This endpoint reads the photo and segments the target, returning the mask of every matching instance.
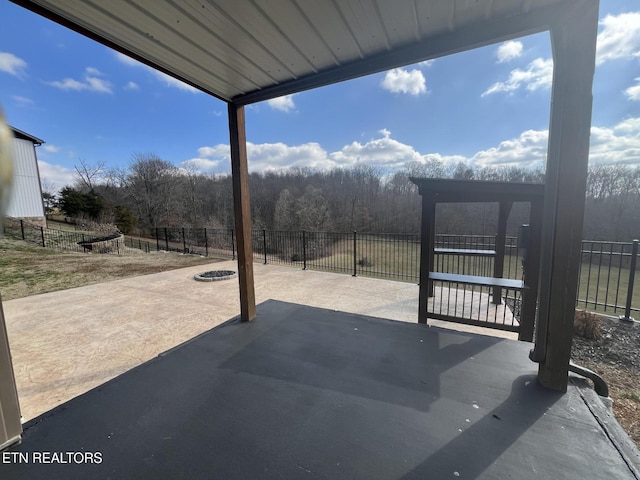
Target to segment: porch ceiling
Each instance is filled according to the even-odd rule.
[[[393,68],[547,29],[551,21],[561,20],[584,3],[580,0],[417,0],[399,2],[395,0],[346,0],[334,1],[266,0],[239,1],[235,0],[111,0],[105,3],[99,0],[11,0],[16,3],[56,21],[223,100],[242,105]]]

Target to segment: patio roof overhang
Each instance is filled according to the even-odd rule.
[[[599,0],[359,0],[322,1],[272,0],[239,1],[235,0],[109,0],[12,0],[13,2],[53,20],[216,97],[228,103],[236,228],[238,232],[238,262],[242,319],[251,321],[255,316],[244,105],[329,84],[542,31],[550,31],[554,57],[554,71],[545,192],[539,319],[549,328],[538,330],[535,359],[540,362],[539,379],[545,386],[566,391],[577,282],[591,116],[591,92],[594,67]]]
[[[159,1],[149,0],[111,0],[107,3],[93,0],[13,0],[19,4],[185,82],[224,101],[244,105],[421,61],[544,30],[573,16],[585,2],[561,0],[415,0],[398,2],[390,0],[354,0],[302,2],[294,0],[260,0],[256,1],[214,0]]]

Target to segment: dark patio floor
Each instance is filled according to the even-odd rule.
[[[258,306],[258,318],[250,324],[232,320],[27,423],[21,444],[0,455],[0,479],[188,479],[327,478],[400,479],[451,478],[540,479],[637,478],[604,422],[581,388],[571,384],[566,396],[546,390],[536,384],[536,366],[526,358],[532,344],[273,301]],[[82,457],[68,452],[99,453],[100,463],[74,463]],[[71,463],[41,463],[44,458]]]

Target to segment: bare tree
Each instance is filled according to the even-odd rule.
[[[56,203],[58,190],[54,184],[50,181],[46,180],[41,180],[41,187],[43,203],[46,215],[50,215],[53,211],[55,207]]]
[[[126,190],[138,214],[141,225],[152,229],[164,224],[175,223],[181,224],[182,220],[177,213],[177,203],[176,194],[179,182],[178,168],[154,154],[135,154],[130,164]]]
[[[74,166],[75,172],[75,180],[79,190],[93,192],[97,183],[98,183],[104,171],[104,162],[100,161],[94,165],[89,164],[85,159],[79,159],[80,165]]]

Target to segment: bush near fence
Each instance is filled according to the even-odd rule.
[[[266,263],[295,266],[303,268],[413,282],[419,280],[420,234],[388,234],[345,232],[270,231],[253,230],[251,235],[254,259]],[[638,242],[608,242],[584,240],[582,246],[577,306],[603,313],[620,313],[625,319],[640,311],[640,289],[634,289],[638,252]],[[153,239],[127,237],[110,248],[103,248],[103,253],[120,254],[135,250],[149,253],[153,251],[168,251],[236,259],[236,240],[234,229],[178,228],[156,228]],[[8,236],[38,244],[42,246],[76,252],[90,252],[82,244],[105,235],[98,232],[72,232],[49,229],[9,218],[5,225],[5,231]],[[493,261],[491,254],[482,255],[436,254],[434,269],[441,272],[491,276]],[[496,236],[467,235],[436,235],[436,248],[451,249],[494,250]],[[504,271],[504,278],[522,278],[522,255],[515,237],[507,237]]]

